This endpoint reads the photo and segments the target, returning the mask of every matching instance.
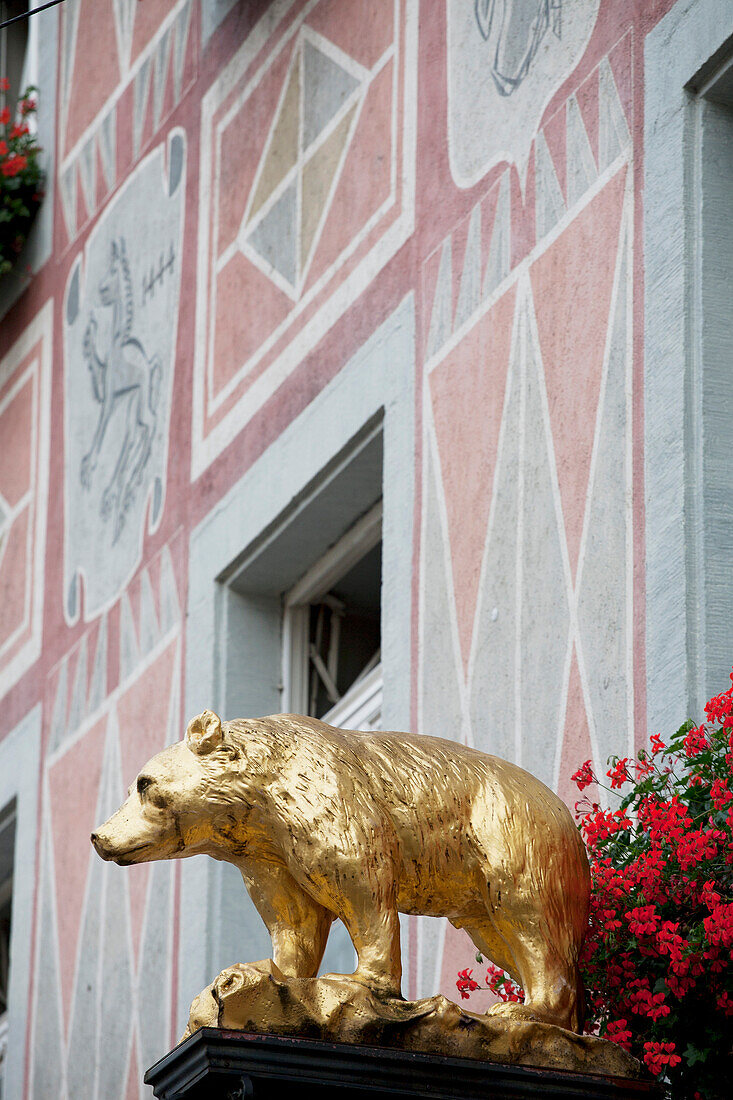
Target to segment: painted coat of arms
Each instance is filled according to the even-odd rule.
[[[177,129],[140,164],[95,226],[84,251],[72,267],[66,289],[64,319],[65,386],[64,401],[65,445],[65,607],[68,620],[76,620],[80,609],[80,576],[84,587],[84,617],[89,621],[114,601],[140,562],[146,519],[150,532],[158,525],[163,511],[180,286],[185,180],[185,136]]]
[[[447,7],[448,43],[449,141],[451,168],[456,183],[463,188],[473,186],[492,166],[502,161],[515,162],[523,173],[531,143],[548,101],[580,61],[596,22],[601,0],[449,0]]]

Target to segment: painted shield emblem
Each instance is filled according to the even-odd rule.
[[[548,102],[579,61],[587,45],[596,21],[600,0],[450,0],[447,6],[448,40],[449,138],[451,171],[458,186],[472,187],[492,166],[504,160],[525,168],[531,143]]]
[[[163,510],[180,285],[185,182],[185,136],[178,129],[143,161],[101,217],[71,271],[66,290],[64,317],[65,535],[65,611],[70,622],[77,618],[80,610],[80,580],[83,576],[85,619],[90,620],[113,601],[131,577],[141,558],[146,515],[150,532],[158,526]]]

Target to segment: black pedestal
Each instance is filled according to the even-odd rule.
[[[660,1100],[660,1090],[650,1081],[632,1081],[406,1052],[383,1048],[330,1043],[203,1028],[153,1066],[144,1076],[158,1100],[243,1100],[248,1097],[276,1100],[284,1096],[330,1100],[367,1100],[395,1096],[449,1100],[523,1100],[530,1097],[578,1098],[593,1100]]]

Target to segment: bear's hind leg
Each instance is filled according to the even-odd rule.
[[[399,919],[396,907],[379,907],[373,906],[348,917],[342,916],[357,953],[358,961],[353,977],[376,990],[383,995],[401,997],[401,956]]]
[[[370,882],[365,878],[351,881],[349,898],[342,898],[338,903],[338,915],[347,929],[357,954],[357,967],[353,974],[349,976],[383,996],[401,997],[401,956],[399,919],[394,892],[394,884],[386,888],[382,882]]]
[[[493,1005],[490,1013],[520,1019],[535,1019],[574,1031],[582,1029],[582,1005],[579,1001],[579,981],[577,968],[543,933],[536,920],[526,915],[523,921],[506,922],[505,935],[515,959],[520,981],[525,993],[525,1004],[511,1003]]]
[[[508,944],[502,939],[493,923],[487,919],[475,919],[469,923],[450,921],[457,928],[463,927],[480,953],[489,961],[500,967],[519,981],[517,964],[512,955]]]

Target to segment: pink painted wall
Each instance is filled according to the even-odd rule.
[[[643,41],[672,0],[566,0],[528,55],[531,36],[519,18],[507,40],[469,4],[381,0],[234,4],[215,28],[198,0],[149,0],[120,6],[108,0],[68,0],[60,12],[52,255],[4,318],[0,332],[0,596],[0,740],[41,703],[43,737],[26,1090],[44,1097],[49,1064],[68,1067],[68,1096],[138,1096],[140,1071],[174,1039],[178,897],[175,868],[136,869],[118,880],[104,877],[85,840],[94,821],[116,802],[147,756],[181,731],[188,535],[403,300],[413,293],[417,312],[413,724],[424,733],[451,727],[475,746],[519,759],[572,801],[569,775],[582,760],[624,751],[645,735],[642,403]],[[473,958],[467,939],[414,923],[406,988],[455,994],[455,970]],[[91,385],[96,362],[120,377],[134,368],[142,404],[138,421],[119,404],[96,453],[93,443],[101,408]],[[154,1006],[138,977],[147,964],[157,969]]]

